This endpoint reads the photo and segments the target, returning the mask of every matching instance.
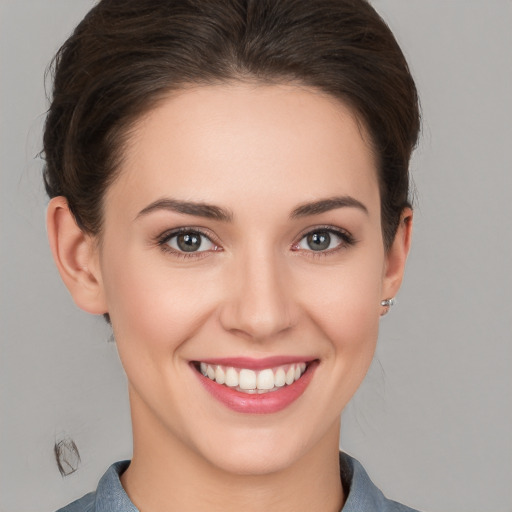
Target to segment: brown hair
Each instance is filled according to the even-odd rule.
[[[114,180],[122,158],[123,145],[132,123],[168,92],[193,84],[210,84],[241,80],[274,83],[294,82],[317,88],[343,101],[353,109],[368,131],[378,162],[383,236],[386,247],[392,242],[404,207],[409,205],[409,160],[418,136],[420,121],[417,92],[404,57],[389,28],[366,0],[101,0],[87,15],[60,49],[53,62],[54,80],[53,97],[45,125],[44,142],[45,160],[44,179],[48,196],[65,196],[79,226],[92,234],[100,234],[102,221],[102,202],[106,189]]]

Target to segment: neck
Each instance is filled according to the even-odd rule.
[[[284,469],[256,475],[228,472],[214,465],[173,435],[161,424],[148,426],[147,421],[140,421],[140,414],[133,418],[134,452],[131,464],[121,478],[123,486],[135,506],[145,512],[195,512],[199,510],[230,512],[253,512],[265,510],[304,512],[314,510],[337,512],[341,509],[344,499],[340,478],[338,454],[339,432],[339,422],[335,423],[325,436],[311,449]]]

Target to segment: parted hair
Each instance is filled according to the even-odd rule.
[[[101,0],[88,13],[57,53],[49,69],[53,82],[43,141],[45,162],[44,179],[48,196],[65,196],[78,225],[89,234],[101,234],[102,206],[106,190],[114,180],[122,162],[123,150],[135,122],[171,92],[192,85],[205,85],[241,81],[261,83],[296,83],[318,89],[338,99],[350,107],[369,135],[378,166],[383,238],[387,248],[392,242],[404,207],[409,206],[409,161],[420,130],[419,102],[415,85],[404,56],[390,29],[366,0]]]

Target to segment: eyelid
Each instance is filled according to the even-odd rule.
[[[155,242],[161,249],[172,253],[181,257],[204,257],[209,253],[223,250],[215,234],[206,228],[195,226],[181,226],[183,227],[172,228],[167,230],[155,237]],[[330,225],[319,225],[310,227],[301,232],[291,246],[292,251],[299,252],[304,252],[314,256],[318,256],[327,255],[336,251],[356,244],[358,242],[349,231],[341,227]],[[214,246],[214,250],[209,250],[190,252],[189,253],[177,250],[167,245],[170,239],[182,233],[196,233],[208,239]],[[306,236],[320,231],[326,231],[334,234],[339,237],[342,241],[339,245],[333,248],[320,251],[309,250],[298,247],[298,245]]]
[[[163,250],[174,254],[181,257],[199,257],[204,256],[208,253],[222,250],[221,246],[216,239],[218,238],[209,230],[205,228],[193,226],[181,226],[183,227],[174,228],[166,230],[155,238],[155,243]],[[168,243],[172,238],[184,233],[195,233],[208,239],[213,245],[215,249],[188,252],[180,251],[168,245]]]
[[[292,250],[299,252],[302,251],[309,253],[315,256],[327,255],[340,249],[342,249],[354,245],[358,242],[349,231],[343,228],[331,225],[317,225],[319,226],[310,227],[299,234],[296,240],[291,246]],[[299,243],[306,237],[311,234],[322,231],[332,233],[339,237],[342,241],[339,245],[333,248],[320,251],[309,250],[298,247]]]

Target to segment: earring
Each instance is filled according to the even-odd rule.
[[[392,306],[396,303],[396,302],[395,298],[387,298],[389,299],[382,300],[380,304],[384,309],[381,313],[381,316],[383,316],[387,314]]]

